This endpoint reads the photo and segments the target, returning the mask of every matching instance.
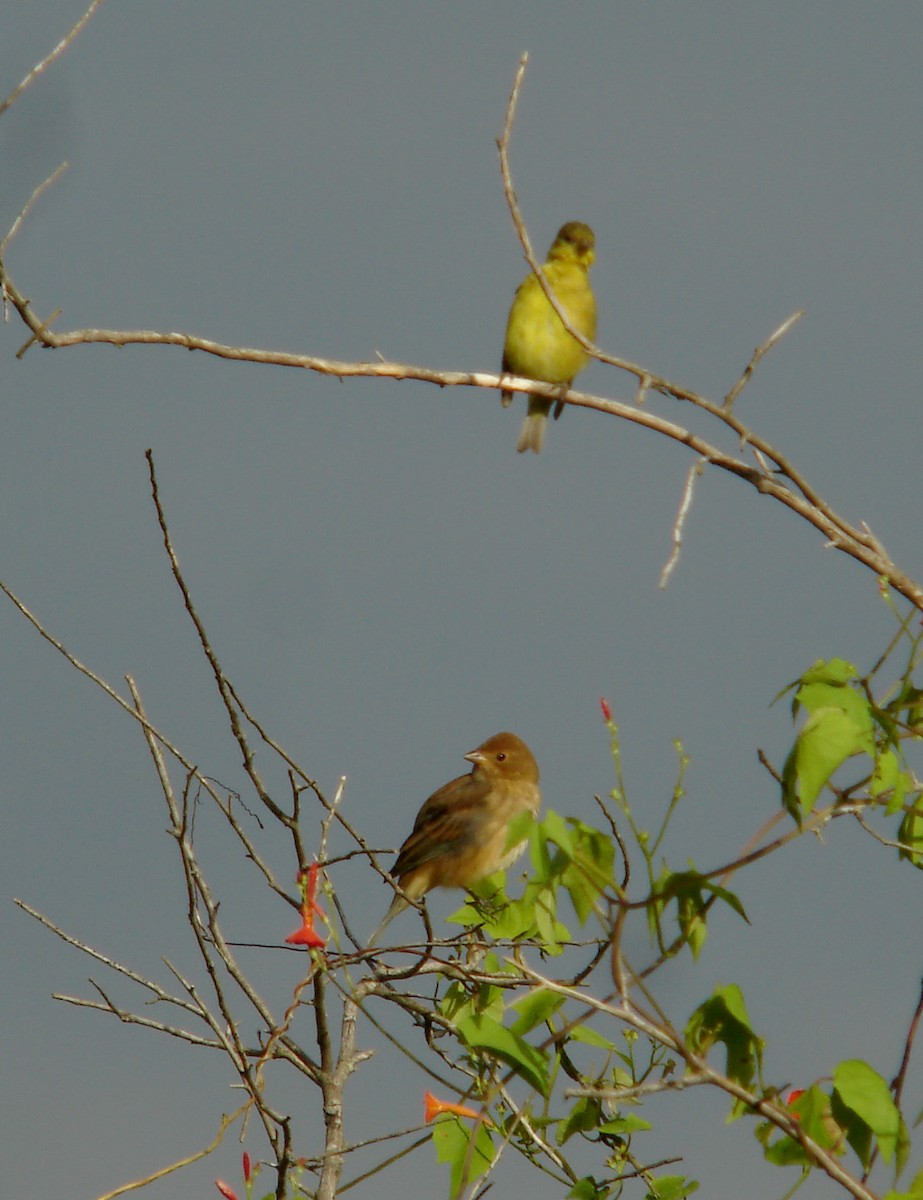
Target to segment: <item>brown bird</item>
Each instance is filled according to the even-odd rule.
[[[537,814],[541,803],[538,766],[528,746],[516,735],[502,731],[463,757],[474,765],[471,772],[446,784],[426,800],[418,813],[411,834],[403,843],[392,871],[404,892],[414,901],[435,887],[466,887],[513,863],[526,847],[526,840],[507,850],[507,835],[510,819],[525,811]],[[394,917],[409,906],[409,900],[396,893],[385,917],[367,942],[371,947]]]

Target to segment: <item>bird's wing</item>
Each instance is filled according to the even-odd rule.
[[[485,802],[491,785],[468,774],[451,781],[428,798],[419,811],[411,834],[402,845],[392,873],[399,877],[450,851],[461,849],[476,836],[480,817],[486,813]]]

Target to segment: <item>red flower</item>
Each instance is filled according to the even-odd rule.
[[[319,867],[315,861],[306,871],[299,872],[299,885],[302,895],[301,913],[302,917],[302,926],[284,939],[286,943],[294,945],[304,945],[310,948],[323,948],[326,939],[317,933],[314,927],[315,914],[326,920],[324,912],[315,901],[315,897]]]
[[[319,864],[315,861],[307,870],[307,880],[305,884],[305,871],[300,872],[299,881],[304,902],[310,906],[314,913],[326,920],[325,914],[315,900],[319,870]]]
[[[601,697],[599,702],[604,720],[607,724],[612,722],[612,712],[608,701],[605,697]]]
[[[236,1194],[230,1186],[230,1185],[219,1179],[215,1179],[215,1185],[219,1191],[226,1200],[238,1200]]]
[[[243,1153],[242,1160],[243,1174],[245,1182],[249,1182],[251,1177],[251,1162],[249,1154],[245,1151]]]
[[[310,948],[321,948],[325,946],[325,939],[316,932],[307,913],[302,910],[303,926],[284,938],[287,944],[296,945],[304,945]]]

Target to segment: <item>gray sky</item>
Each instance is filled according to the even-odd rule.
[[[81,38],[0,121],[0,228],[63,158],[71,169],[30,218],[8,254],[11,273],[42,314],[62,307],[57,325],[182,329],[227,342],[351,359],[385,358],[448,369],[496,370],[507,306],[525,267],[502,197],[495,143],[518,56],[531,52],[511,156],[519,199],[539,252],[568,218],[596,228],[600,344],[715,399],[727,392],[757,344],[799,306],[807,317],[760,366],[737,411],[790,457],[849,520],[868,522],[911,576],[923,574],[914,480],[918,475],[921,6],[851,2],[740,4],[275,4],[162,2],[103,6]],[[537,752],[547,806],[589,820],[614,779],[597,697],[607,694],[621,723],[625,774],[639,821],[656,825],[672,790],[677,736],[693,759],[668,855],[706,867],[729,859],[776,808],[779,796],[755,758],[759,746],[778,761],[791,736],[788,709],[771,698],[816,658],[842,655],[867,670],[893,630],[873,577],[742,483],[713,474],[701,479],[680,565],[666,594],[656,588],[689,459],[679,446],[595,412],[567,410],[539,459],[513,451],[524,401],[503,412],[495,394],[220,363],[170,349],[81,348],[13,357],[26,336],[14,319],[0,333],[2,576],[79,657],[117,686],[132,672],[153,718],[209,774],[238,787],[242,776],[159,545],[142,452],[152,446],[178,552],[225,668],[260,719],[330,792],[347,775],[346,812],[376,846],[396,846],[425,796],[465,766],[460,755],[501,727],[518,731]],[[12,906],[18,895],[114,957],[156,974],[163,954],[189,966],[181,879],[139,732],[4,604],[0,612],[5,717],[0,727],[8,821],[0,859],[4,967],[1,1161],[7,1193],[90,1197],[192,1152],[237,1102],[222,1062],[52,1001],[52,990],[88,995],[89,965]],[[682,958],[663,979],[660,997],[678,1022],[720,982],[739,981],[768,1047],[767,1078],[807,1083],[852,1056],[892,1077],[920,978],[919,876],[839,823],[825,841],[806,840],[738,880],[753,927],[721,917],[697,966]],[[796,1178],[761,1165],[748,1121],[724,1126],[725,1104],[698,1094],[660,1105],[657,1134],[638,1153],[680,1152],[706,1196],[777,1197]],[[84,0],[32,0],[0,16],[0,94],[5,95],[78,17]],[[418,1118],[425,1082],[381,1054],[348,1095],[350,1135]],[[214,828],[213,866],[236,937],[272,942],[290,930],[291,911],[256,890]],[[185,1178],[150,1190],[151,1197],[210,1195],[215,1174],[237,1180],[238,1150],[232,1142]],[[374,1189],[377,1197],[443,1193],[447,1179],[425,1151]],[[379,884],[358,875],[333,879],[358,928],[371,927],[388,900]],[[289,955],[265,953],[252,966],[281,1005],[299,976]],[[584,388],[629,401],[633,381],[594,363]],[[667,417],[707,431],[699,415],[661,397],[648,402]],[[512,1179],[542,1200],[559,1189],[526,1171]],[[923,1100],[918,1062],[907,1090],[911,1116]],[[833,1193],[820,1179],[800,1192],[808,1200]]]

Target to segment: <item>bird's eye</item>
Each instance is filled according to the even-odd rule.
[[[504,761],[507,755],[503,752],[499,752],[496,756],[497,761],[500,762]]]

